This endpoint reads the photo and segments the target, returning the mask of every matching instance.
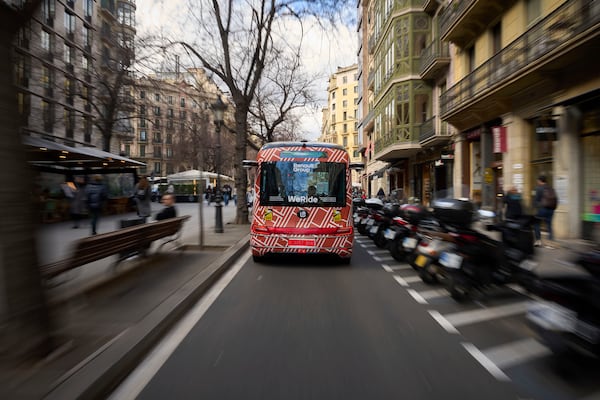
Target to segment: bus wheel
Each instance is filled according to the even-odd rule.
[[[340,257],[340,263],[343,265],[349,265],[351,262],[351,257]]]

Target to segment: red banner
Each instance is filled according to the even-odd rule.
[[[502,126],[492,127],[493,145],[493,153],[505,153],[507,150],[507,140],[506,127]]]

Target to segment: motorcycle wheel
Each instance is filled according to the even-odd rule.
[[[399,237],[390,242],[390,246],[389,248],[391,256],[397,261],[398,261],[402,262],[406,260],[406,252],[404,251],[403,242],[404,238],[403,237]]]
[[[359,224],[357,228],[357,231],[362,235],[366,235],[367,233],[366,225],[364,224]]]
[[[420,268],[418,272],[420,277],[423,282],[429,285],[435,284],[439,281],[438,280],[436,275],[429,272],[423,268]]]
[[[469,294],[469,289],[465,283],[461,279],[456,277],[455,274],[448,274],[445,279],[446,287],[450,294],[453,299],[458,302],[464,302],[467,298]]]
[[[387,240],[385,237],[382,229],[380,229],[375,236],[373,240],[374,240],[375,245],[379,248],[385,248],[387,244]]]

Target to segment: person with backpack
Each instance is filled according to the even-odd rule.
[[[90,183],[86,187],[87,206],[91,216],[91,221],[92,235],[97,235],[97,224],[103,205],[107,198],[107,191],[105,186],[103,183],[101,175],[95,175]]]
[[[542,175],[538,177],[536,190],[535,192],[534,205],[538,210],[536,215],[537,219],[536,223],[534,224],[535,240],[536,238],[535,246],[540,247],[542,246],[540,226],[542,221],[544,221],[547,227],[549,241],[553,241],[552,219],[556,208],[558,204],[558,199],[555,191],[547,182],[547,177]],[[555,248],[550,245],[546,245],[545,247],[550,249]]]

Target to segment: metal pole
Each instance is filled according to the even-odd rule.
[[[216,204],[216,211],[215,215],[216,219],[215,224],[215,233],[223,233],[222,205],[221,186],[220,180],[221,146],[221,134],[220,136],[221,121],[215,121],[216,126],[217,140],[216,165],[217,174],[216,197],[215,196]]]
[[[205,189],[205,185],[201,173],[198,185],[198,192],[199,214],[199,248],[203,250],[204,244],[204,235],[203,212],[203,194]]]

